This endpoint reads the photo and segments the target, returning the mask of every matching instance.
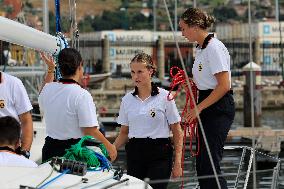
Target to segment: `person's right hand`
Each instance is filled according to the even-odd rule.
[[[48,55],[44,54],[46,53],[40,52],[40,54],[42,59],[48,67],[49,68],[55,68],[56,66],[56,64],[55,64],[53,59],[52,56]]]
[[[112,163],[116,158],[117,156],[117,151],[115,146],[112,144],[107,148],[107,149],[109,156],[111,160]]]

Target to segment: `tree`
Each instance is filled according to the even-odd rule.
[[[114,12],[108,11],[104,11],[101,17],[95,17],[93,22],[92,25],[93,29],[96,31],[106,30],[119,29],[130,29],[128,28],[129,27],[125,28],[125,23],[129,21],[128,20],[129,15],[126,16],[125,14],[129,14],[127,12],[123,11],[118,11]]]
[[[213,14],[217,20],[218,21],[223,22],[229,19],[233,19],[237,18],[237,14],[235,10],[236,9],[234,9],[230,7],[229,7],[221,6],[223,7],[214,8],[213,13]]]
[[[49,14],[49,28],[50,34],[55,35],[56,31],[56,21],[54,13],[50,11]],[[69,17],[64,15],[61,15],[61,29],[63,33],[65,32],[69,32],[70,28],[70,24]]]
[[[90,16],[86,16],[83,20],[79,21],[78,26],[79,31],[82,32],[90,32],[94,30],[92,26],[92,24],[94,21],[92,17]]]

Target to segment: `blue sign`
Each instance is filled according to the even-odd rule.
[[[266,34],[270,34],[271,32],[271,30],[270,25],[263,25],[263,33]]]
[[[110,48],[109,51],[109,56],[113,57],[116,56],[116,52],[115,48]]]
[[[271,56],[267,55],[266,55],[262,58],[264,59],[263,62],[265,65],[270,65],[271,63]]]
[[[115,33],[111,32],[110,32],[107,34],[109,41],[116,41],[116,37]]]

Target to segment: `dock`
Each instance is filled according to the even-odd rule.
[[[271,128],[267,126],[262,126],[264,127],[256,127],[253,129],[249,127],[240,127],[236,129],[232,130],[229,131],[228,138],[240,137],[244,138],[251,139],[255,136],[256,145],[256,149],[258,149],[273,153],[279,153],[281,150],[281,142],[284,141],[284,130],[282,129],[271,129]]]
[[[253,131],[252,128],[240,127],[236,129],[230,130],[228,136],[227,141],[226,143],[230,144],[234,143],[239,145],[240,144],[240,140],[235,140],[235,138],[241,138],[248,139],[252,140],[253,136],[255,137],[256,145],[256,149],[264,151],[275,154],[275,153],[279,153],[281,150],[281,142],[284,141],[284,130],[282,129],[271,129],[270,127],[264,126],[262,127],[256,127]],[[107,139],[113,142],[118,135],[118,131],[107,131],[106,134]]]

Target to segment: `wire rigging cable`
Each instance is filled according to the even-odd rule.
[[[77,23],[76,14],[76,0],[70,0],[69,1],[69,10],[70,14],[69,15],[70,23],[71,46],[76,49],[79,50],[79,32]],[[72,1],[72,3],[70,2]]]
[[[170,85],[170,90],[168,96],[167,95],[168,100],[171,100],[177,97],[178,93],[180,92],[182,88],[184,88],[186,95],[186,100],[182,113],[182,118],[185,118],[187,114],[189,109],[193,109],[194,107],[194,102],[196,102],[197,98],[197,88],[195,84],[192,80],[189,80],[190,86],[187,85],[186,78],[185,74],[183,70],[177,67],[172,67],[170,70],[170,76],[172,77],[172,81]],[[196,156],[199,154],[200,146],[200,139],[197,126],[197,122],[196,119],[191,122],[185,119],[186,120],[182,120],[181,126],[182,126],[184,131],[183,140],[182,161],[181,163],[182,167],[182,177],[184,177],[184,166],[185,154],[186,144],[187,134],[188,132],[189,138],[189,144],[190,152],[192,156]],[[194,138],[196,138],[197,142],[196,152],[193,151],[192,146]],[[172,97],[171,93],[177,86],[178,88],[176,92]],[[192,91],[193,96],[192,97],[189,91],[189,87],[193,90]],[[182,179],[182,184],[181,188],[183,188],[184,183]],[[175,74],[172,73],[176,70],[177,73]]]
[[[190,86],[188,86],[186,82],[184,70],[181,69],[175,66],[170,69],[170,76],[172,77],[172,81],[170,85],[170,90],[168,96],[168,100],[171,100],[177,97],[178,93],[180,92],[182,88],[184,88],[186,95],[186,100],[185,105],[182,112],[182,118],[185,118],[187,114],[189,109],[193,109],[194,107],[194,103],[193,101],[197,102],[197,88],[195,84],[191,79],[189,80]],[[199,153],[200,147],[199,136],[197,126],[197,122],[195,119],[193,122],[189,122],[189,121],[185,119],[186,120],[182,120],[181,126],[182,125],[184,129],[184,133],[183,144],[184,142],[183,148],[183,152],[182,161],[184,161],[184,157],[186,138],[187,133],[189,134],[190,140],[189,138],[190,146],[190,152],[192,156],[197,156]],[[193,151],[192,146],[194,138],[198,139],[197,145],[198,143],[196,152]],[[175,87],[176,88],[177,86],[178,88],[175,94],[171,97],[170,96],[170,95]],[[189,87],[191,87],[192,88],[193,96],[191,96],[189,91]],[[176,74],[173,73],[175,70]]]

